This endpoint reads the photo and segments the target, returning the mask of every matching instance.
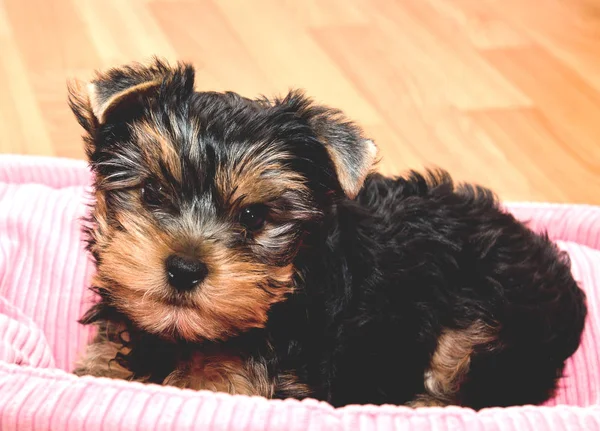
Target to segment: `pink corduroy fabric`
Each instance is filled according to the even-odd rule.
[[[507,208],[539,232],[545,230],[572,258],[574,275],[588,294],[590,314],[581,347],[569,362],[557,396],[546,405],[484,410],[479,412],[454,407],[413,410],[394,406],[354,406],[338,409],[317,401],[269,401],[264,399],[200,392],[91,377],[78,378],[68,373],[90,336],[89,330],[75,323],[93,299],[86,288],[93,267],[83,249],[79,220],[85,213],[90,175],[84,163],[70,160],[4,155],[0,159],[0,430],[246,430],[325,430],[329,431],[348,430],[505,430],[509,431],[578,430],[600,430],[600,361],[597,356],[597,337],[600,326],[600,207],[544,204],[509,204]]]

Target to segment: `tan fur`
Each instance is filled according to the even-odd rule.
[[[133,377],[131,371],[120,365],[115,359],[119,352],[125,355],[129,353],[129,349],[119,342],[113,341],[116,335],[123,332],[124,328],[114,324],[109,324],[105,329],[97,334],[93,343],[87,346],[85,353],[82,357],[76,364],[74,374],[79,375],[91,375],[97,377],[102,377],[129,380]],[[127,341],[127,334],[122,337]]]
[[[83,116],[88,123],[91,124],[95,122],[95,116],[91,107],[89,88],[89,83],[76,79],[72,79],[67,82],[67,87],[69,98],[78,108],[78,113]]]
[[[334,147],[336,146],[326,145],[328,153],[334,164],[340,185],[348,198],[353,199],[357,196],[363,185],[365,179],[371,170],[375,162],[377,156],[378,150],[373,141],[368,140],[364,140],[363,143],[364,148],[360,149],[364,156],[359,166],[347,167]],[[358,170],[358,176],[354,177],[351,173],[349,169]]]
[[[153,125],[147,122],[135,123],[133,128],[134,134],[134,139],[136,139],[145,156],[145,162],[151,168],[153,172],[161,172],[159,162],[164,163],[168,169],[170,173],[176,180],[181,181],[182,177],[180,157],[172,143]]]
[[[110,230],[109,224],[107,218],[107,210],[105,196],[102,192],[96,191],[94,195],[95,205],[93,210],[96,223],[96,228],[91,233],[94,239],[93,249],[90,251],[95,252],[102,250],[105,246],[109,238],[108,234]]]
[[[282,300],[291,292],[293,271],[291,265],[280,267],[254,262],[223,245],[223,241],[185,239],[185,235],[160,230],[140,212],[121,212],[116,216],[126,230],[110,232],[111,240],[104,245],[103,260],[99,261],[97,283],[110,291],[116,306],[142,328],[151,332],[165,335],[177,333],[188,340],[225,339],[249,329],[264,326],[271,305]],[[209,267],[209,274],[200,288],[188,295],[185,304],[170,304],[167,300],[173,292],[167,281],[163,261],[187,242]],[[270,279],[289,287],[270,289],[266,284]],[[196,228],[199,237],[205,237],[209,234],[200,226]],[[207,228],[212,236],[220,234],[217,227]]]
[[[490,343],[496,340],[497,330],[481,322],[476,322],[466,329],[461,330],[449,329],[444,330],[438,340],[438,344],[428,369],[425,374],[425,385],[427,393],[414,400],[413,405],[442,405],[456,402],[455,396],[469,370],[471,356],[477,347],[493,348]]]
[[[242,255],[224,245],[231,230],[231,225],[208,225],[189,214],[184,216],[167,231],[157,225],[142,204],[139,188],[129,189],[131,208],[121,210],[113,216],[124,229],[116,229],[114,222],[109,225],[104,193],[96,192],[95,218],[97,225],[92,234],[95,240],[93,251],[102,255],[94,282],[97,287],[104,288],[110,292],[114,305],[142,328],[150,332],[167,336],[178,334],[188,340],[223,340],[252,328],[264,326],[271,305],[284,299],[292,291],[292,265],[281,267],[261,263],[252,255]],[[261,177],[261,173],[282,168],[266,155],[261,158],[243,161],[230,171],[220,170],[217,175],[219,191],[234,200],[240,198],[242,202],[259,202],[282,193],[290,187],[302,188],[303,184],[291,174]],[[171,300],[173,292],[168,283],[164,269],[164,260],[173,253],[188,253],[199,257],[208,266],[209,274],[200,288],[185,297],[185,303],[172,304]],[[134,128],[135,138],[139,140],[153,172],[161,172],[156,160],[161,159],[175,177],[181,177],[179,158],[172,144],[151,124],[141,123]],[[271,239],[267,228],[260,239],[265,244]],[[273,289],[269,287],[271,280],[283,286]]]
[[[273,398],[276,390],[288,397],[303,398],[311,395],[309,387],[299,382],[297,376],[290,372],[282,374],[273,378],[269,376],[267,365],[262,359],[244,359],[235,352],[223,350],[219,347],[208,348],[198,346],[199,350],[192,353],[190,357],[180,360],[175,369],[162,381],[163,385],[196,390],[205,390],[235,394]],[[99,335],[94,343],[88,346],[85,357],[77,364],[73,374],[82,376],[87,375],[118,379],[133,380],[132,372],[118,364],[114,359],[118,353],[129,354],[129,349],[117,342],[111,341]],[[135,380],[146,383],[151,381],[151,376],[135,377]]]
[[[197,352],[193,356],[191,360],[182,363],[164,380],[162,384],[197,390],[205,390],[271,398],[274,392],[273,381],[269,378],[266,364],[262,362],[243,360],[238,356],[225,353],[217,353],[209,354]]]
[[[184,358],[180,359],[175,369],[164,379],[163,384],[183,388],[198,390],[206,390],[253,396],[261,396],[271,398],[275,390],[275,380],[269,377],[267,366],[264,361],[252,359],[243,359],[238,353],[216,345],[199,345],[197,350]],[[133,380],[133,373],[118,363],[115,359],[119,353],[127,356],[130,352],[130,348],[123,345],[123,341],[129,342],[129,334],[125,331],[125,327],[118,324],[110,323],[97,334],[94,342],[88,346],[84,358],[76,364],[75,374],[129,380]],[[278,385],[285,386],[285,390],[291,390],[293,385],[299,389],[301,385],[295,382],[293,375],[287,374],[276,380]],[[136,376],[135,381],[147,382],[151,381],[152,375],[142,377]]]
[[[421,395],[414,400],[408,403],[407,402],[407,406],[414,408],[429,407],[444,407],[448,405],[448,403],[429,395]]]
[[[228,204],[237,204],[241,206],[257,203],[267,202],[271,199],[279,196],[285,191],[289,189],[301,190],[306,189],[302,177],[297,174],[285,169],[281,164],[282,155],[278,153],[270,153],[262,149],[262,152],[248,156],[236,163],[230,163],[226,166],[218,166],[214,181],[221,195]],[[238,206],[231,205],[231,210],[239,210]]]
[[[106,341],[106,342],[90,344],[87,348],[85,353],[81,360],[77,363],[74,372],[77,375],[91,375],[97,377],[103,377],[128,380],[132,378],[132,373],[128,370],[117,363],[114,359],[121,350],[122,346],[113,342]]]
[[[312,393],[310,387],[306,384],[300,383],[296,375],[288,372],[289,373],[284,373],[277,376],[277,389],[287,397],[299,399],[309,397]]]

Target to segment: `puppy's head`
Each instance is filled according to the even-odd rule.
[[[293,290],[294,259],[305,233],[322,220],[329,206],[338,199],[355,197],[374,160],[376,147],[336,111],[317,106],[297,91],[277,100],[250,100],[233,93],[194,92],[194,68],[183,64],[173,67],[157,61],[147,66],[137,65],[108,70],[86,85],[71,85],[70,104],[85,132],[86,149],[95,178],[95,204],[89,229],[89,247],[97,262],[96,288],[110,305],[129,317],[140,328],[159,335],[190,340],[223,340],[254,327],[264,326],[269,308]]]

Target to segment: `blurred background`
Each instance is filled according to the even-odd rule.
[[[386,173],[399,173],[408,168],[438,166],[450,170],[458,179],[474,181],[494,188],[503,199],[600,204],[600,0],[48,0],[0,0],[0,152],[82,158],[81,132],[66,104],[66,79],[89,79],[95,70],[159,55],[171,61],[186,60],[196,64],[198,89],[231,90],[250,96],[283,94],[289,87],[303,88],[318,101],[343,109],[379,144],[382,160],[378,168]]]

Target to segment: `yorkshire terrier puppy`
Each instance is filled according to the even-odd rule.
[[[502,209],[492,191],[473,185],[455,184],[445,171],[412,172],[393,179],[372,172],[377,147],[338,111],[317,105],[297,91],[283,98],[250,100],[234,93],[196,92],[191,65],[170,66],[157,60],[148,65],[125,66],[100,73],[90,84],[70,86],[70,104],[85,134],[86,149],[94,176],[94,204],[87,225],[88,248],[98,265],[92,288],[99,298],[80,322],[97,325],[98,333],[74,373],[273,398],[315,398],[339,406],[354,404],[460,405],[475,408],[542,403],[553,395],[566,361],[578,348],[586,316],[585,295],[571,276],[569,259],[545,236],[536,234]]]

